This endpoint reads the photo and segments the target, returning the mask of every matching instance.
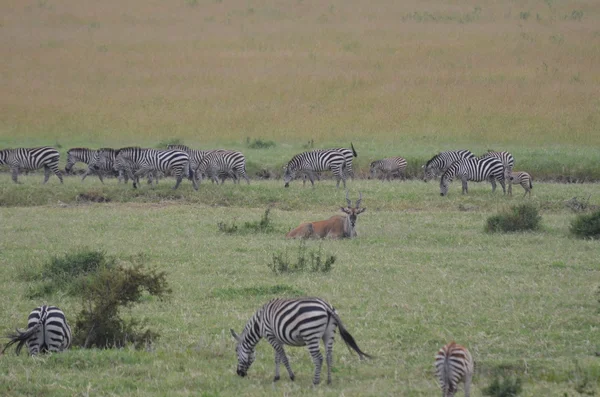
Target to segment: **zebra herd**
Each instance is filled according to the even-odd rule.
[[[102,173],[114,173],[120,182],[131,179],[134,189],[138,187],[140,177],[148,176],[148,184],[157,183],[160,174],[171,173],[176,179],[174,190],[178,188],[183,178],[187,176],[196,191],[203,176],[214,182],[223,184],[228,177],[236,183],[243,179],[250,183],[246,170],[246,158],[241,152],[221,149],[213,150],[196,150],[183,145],[169,145],[164,150],[135,147],[128,147],[119,149],[103,148],[95,150],[86,148],[73,148],[68,151],[65,172],[70,174],[76,161],[86,163],[88,167],[82,178],[82,182],[89,174],[97,174],[103,184]],[[470,150],[456,150],[437,153],[423,167],[425,182],[440,175],[440,195],[447,196],[449,183],[454,179],[461,179],[463,194],[468,193],[468,181],[490,181],[494,192],[498,181],[505,193],[508,182],[508,194],[512,196],[512,184],[518,182],[531,197],[532,177],[524,171],[513,172],[514,158],[511,153],[490,151],[477,158]],[[345,189],[347,177],[354,177],[352,159],[358,155],[351,142],[351,148],[318,149],[297,154],[283,167],[284,186],[288,187],[292,179],[302,174],[304,185],[308,178],[314,188],[315,177],[320,180],[319,173],[330,170],[336,179],[337,188],[342,182]],[[63,183],[62,174],[58,168],[59,152],[53,147],[0,149],[0,163],[11,167],[12,179],[16,184],[19,171],[45,168],[44,184],[48,181],[52,171]],[[374,178],[379,172],[381,180],[390,180],[394,176],[403,176],[408,163],[403,157],[393,157],[370,162],[370,175]]]
[[[313,298],[274,298],[258,309],[246,324],[240,336],[232,329],[229,329],[236,342],[235,349],[238,361],[236,373],[244,378],[255,359],[255,349],[260,339],[265,338],[275,351],[275,370],[274,383],[280,379],[280,364],[284,365],[292,382],[295,377],[284,349],[284,345],[293,346],[307,346],[315,367],[313,385],[319,385],[323,360],[320,348],[321,339],[325,347],[327,370],[327,383],[331,385],[334,335],[337,327],[342,339],[348,347],[356,352],[361,360],[372,357],[361,350],[352,335],[348,332],[334,307],[323,299]],[[17,328],[16,333],[8,335],[9,341],[0,354],[4,353],[10,346],[16,344],[16,355],[26,345],[31,356],[49,352],[57,353],[68,349],[71,344],[72,334],[64,313],[58,307],[43,305],[32,310],[28,318],[27,330],[22,331]],[[474,368],[472,357],[466,348],[451,342],[436,353],[434,365],[442,389],[443,397],[453,396],[460,381],[465,381],[465,396],[468,397]]]

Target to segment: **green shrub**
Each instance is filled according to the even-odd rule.
[[[571,223],[570,229],[571,233],[580,238],[600,239],[600,210],[599,210],[591,214],[586,214],[578,215]]]
[[[501,377],[496,376],[493,381],[488,387],[483,389],[482,391],[484,395],[495,397],[507,397],[518,396],[522,390],[521,379],[517,377],[516,379],[508,377]]]
[[[256,139],[252,139],[252,140],[248,137],[247,136],[246,141],[247,147],[253,149],[266,149],[271,148],[276,146],[275,142],[271,140]]]
[[[308,271],[313,272],[327,273],[331,271],[336,259],[335,255],[327,255],[323,260],[321,247],[320,245],[318,251],[312,251],[307,252],[305,241],[301,239],[298,251],[297,260],[295,263],[290,260],[286,250],[286,253],[279,252],[272,255],[272,260],[267,266],[276,274]]]
[[[494,215],[488,218],[485,230],[488,232],[510,232],[535,230],[539,229],[541,218],[536,207],[531,204],[522,204],[520,205],[511,207],[510,211]]]

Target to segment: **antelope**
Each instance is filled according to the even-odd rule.
[[[366,210],[366,208],[360,208],[360,204],[362,199],[362,195],[359,191],[359,198],[356,202],[353,208],[352,203],[348,196],[348,192],[346,192],[347,207],[339,208],[347,215],[336,215],[326,220],[304,223],[300,225],[286,234],[286,238],[330,238],[334,239],[347,238],[353,238],[357,236],[355,227],[357,216]]]

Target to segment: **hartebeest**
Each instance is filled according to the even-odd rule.
[[[304,223],[286,234],[286,238],[331,238],[335,239],[344,238],[352,238],[357,236],[355,227],[357,216],[366,210],[366,208],[359,208],[362,199],[362,195],[359,191],[359,198],[356,202],[355,207],[352,207],[352,203],[346,192],[346,199],[348,206],[339,208],[347,215],[336,215],[326,220]]]

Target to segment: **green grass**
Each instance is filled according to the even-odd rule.
[[[182,199],[149,202],[143,196],[129,197],[131,187],[118,186],[113,179],[103,187],[95,180],[88,185],[128,199],[121,203],[56,205],[57,196],[66,199],[89,187],[70,177],[62,187],[56,181],[43,187],[32,175],[17,187],[6,177],[0,179],[3,195],[23,189],[23,198],[33,196],[44,205],[2,207],[0,243],[0,324],[4,333],[24,325],[29,311],[42,302],[25,297],[31,280],[24,281],[19,272],[84,246],[126,259],[143,252],[146,265],[167,271],[173,294],[169,302],[147,299],[130,313],[148,319],[148,326],[162,335],[151,351],[74,350],[36,360],[10,353],[0,358],[0,394],[61,396],[82,393],[132,395],[312,395],[396,395],[429,396],[440,393],[432,373],[434,352],[451,339],[468,346],[477,362],[473,396],[480,396],[498,372],[523,378],[523,396],[571,396],[584,377],[596,392],[600,386],[600,363],[593,353],[600,350],[600,319],[596,291],[600,282],[599,247],[597,242],[570,238],[569,225],[574,216],[562,203],[571,197],[600,194],[598,184],[536,184],[532,200],[491,194],[489,184],[474,184],[469,196],[461,196],[459,183],[451,185],[450,197],[440,198],[437,183],[410,182],[388,184],[367,180],[350,183],[351,192],[362,191],[366,211],[357,222],[358,239],[342,241],[306,241],[307,246],[338,257],[331,273],[272,274],[268,264],[275,250],[296,251],[299,242],[283,239],[284,232],[304,221],[322,219],[335,214],[344,202],[344,191],[335,189],[332,181],[323,181],[313,190],[296,182],[287,190],[278,182],[254,182],[249,186],[202,186],[198,193],[185,184],[181,189]],[[236,357],[229,327],[239,332],[256,309],[273,296],[321,296],[332,303],[363,350],[378,357],[362,363],[337,340],[335,347],[333,385],[311,388],[313,366],[306,348],[287,348],[297,378],[294,384],[284,377],[273,387],[273,350],[266,342],[260,342],[256,361],[245,380],[235,375]],[[538,232],[491,235],[484,232],[485,218],[500,209],[527,200],[539,205],[543,226]],[[215,225],[221,221],[249,222],[261,218],[268,203],[273,205],[270,216],[278,233],[222,234]],[[61,307],[72,322],[81,302],[59,292],[43,300]],[[172,179],[162,180],[155,194],[169,192]],[[219,204],[217,197],[227,198],[227,206]],[[144,194],[153,193],[144,185]]]

